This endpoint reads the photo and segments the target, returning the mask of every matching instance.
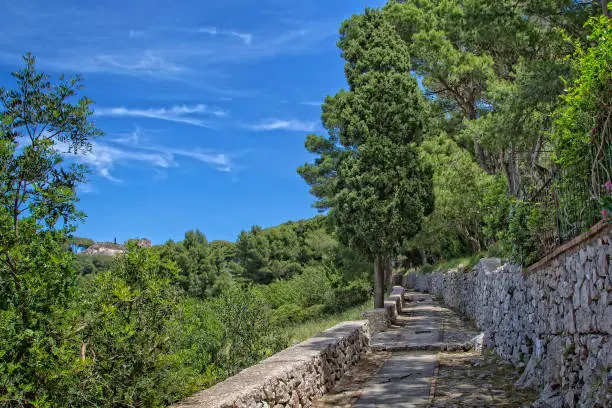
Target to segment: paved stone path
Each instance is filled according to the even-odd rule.
[[[405,305],[404,309],[394,325],[387,330],[376,335],[372,339],[372,348],[375,352],[384,350],[393,352],[425,350],[436,351],[448,351],[467,350],[471,348],[470,340],[479,334],[469,321],[463,320],[456,314],[443,306],[430,295],[413,292],[409,292],[404,296],[408,301]]]
[[[394,326],[372,337],[371,351],[339,381],[334,390],[313,403],[315,408],[379,408],[464,407],[481,406],[520,407],[524,398],[511,394],[512,377],[517,373],[508,371],[508,365],[492,374],[491,367],[499,368],[501,364],[479,363],[472,367],[472,362],[480,359],[488,361],[493,356],[481,356],[470,351],[473,345],[472,341],[479,333],[473,325],[439,303],[429,294],[410,292],[405,297],[408,301]],[[499,374],[504,387],[492,383],[494,374]],[[488,368],[488,372],[482,373],[480,368]]]

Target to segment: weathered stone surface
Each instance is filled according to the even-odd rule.
[[[370,330],[372,336],[386,329],[391,323],[388,317],[387,312],[385,308],[378,308],[374,309],[368,310],[362,313],[362,318],[368,321]]]
[[[438,355],[440,361],[439,370],[433,401],[426,406],[436,408],[513,407],[530,407],[532,402],[537,398],[537,393],[531,390],[517,390],[513,385],[519,374],[517,370],[508,362],[488,353],[481,355],[471,352],[463,353],[442,353]]]
[[[525,368],[520,384],[534,386],[544,390],[538,404],[549,406],[612,407],[611,382],[612,376],[612,256],[612,229],[608,227],[589,240],[561,254],[537,270],[525,274],[520,266],[503,264],[497,259],[483,259],[468,273],[435,271],[428,274],[415,273],[403,279],[417,289],[442,297],[446,304],[474,321],[484,333],[484,343],[494,348],[499,356]]]
[[[262,407],[306,407],[311,405],[312,400],[330,390],[341,376],[352,366],[356,364],[369,347],[370,337],[368,321],[343,322],[303,342],[274,355],[267,359],[210,388],[197,393],[178,404],[174,408],[214,408],[237,407],[253,408]]]
[[[396,301],[386,300],[384,302],[384,307],[386,312],[386,316],[389,322],[394,323],[397,319],[398,313],[399,315]]]
[[[393,286],[392,293],[391,291],[391,296],[399,296],[400,298],[400,307],[401,305],[400,311],[404,308],[405,304],[405,301],[404,296],[406,292],[405,288],[402,286]]]

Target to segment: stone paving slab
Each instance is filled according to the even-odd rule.
[[[433,376],[436,363],[436,353],[408,352],[406,353],[394,353],[389,360],[385,361],[379,373],[367,382],[354,408],[418,408],[427,406]]]
[[[470,323],[462,319],[458,315],[441,305],[432,295],[413,292],[407,292],[405,296],[406,302],[401,314],[394,325],[388,329],[373,336],[371,346],[373,350],[388,351],[415,351],[419,350],[440,351],[453,351],[468,350],[472,348],[471,340],[479,334],[478,330]]]
[[[435,393],[431,406],[433,408],[505,407],[510,408],[530,407],[532,402],[537,399],[537,391],[526,389],[517,390],[513,384],[519,377],[521,373],[508,362],[490,353],[482,355],[471,352],[461,353],[441,353],[437,355],[440,362]]]
[[[362,357],[355,367],[349,370],[338,382],[333,390],[313,402],[312,408],[352,408],[360,396],[367,382],[373,377],[377,375],[385,361],[391,357],[391,353],[387,352],[377,352],[375,353],[369,352]]]

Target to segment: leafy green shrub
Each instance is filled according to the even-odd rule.
[[[174,357],[176,345],[172,338],[171,322],[177,315],[178,292],[172,284],[178,271],[175,264],[162,261],[156,252],[148,248],[139,248],[134,244],[128,244],[126,253],[118,257],[110,270],[97,275],[88,291],[82,294],[78,306],[82,310],[83,342],[81,359],[88,363],[88,370],[80,372],[80,391],[78,397],[85,398],[99,406],[124,405],[165,406],[170,396],[178,394],[183,382],[176,384],[176,372],[181,362]]]
[[[96,274],[96,273],[108,270],[110,268],[114,258],[110,256],[98,254],[94,255],[88,255],[83,253],[79,253],[75,255],[75,268],[78,275]]]
[[[555,223],[555,208],[546,203],[534,201],[518,200],[512,199],[511,204],[507,229],[498,234],[498,249],[506,256],[510,258],[513,262],[527,266],[537,261],[542,254],[542,250],[549,248],[554,245]]]
[[[331,292],[329,292],[325,300],[325,304],[329,312],[337,312],[358,304],[362,303],[372,295],[372,284],[370,281],[363,279],[359,279],[348,283],[347,285],[334,288]]]
[[[503,235],[508,228],[511,202],[508,192],[507,184],[503,175],[498,175],[494,177],[482,199],[480,205],[483,211],[483,232],[487,241],[488,246],[495,245],[499,240],[503,238]]]
[[[320,317],[324,315],[327,311],[327,305],[323,304],[316,304],[303,309],[298,313],[298,318],[303,322],[315,319]]]
[[[211,300],[211,308],[222,329],[220,341],[223,347],[215,355],[215,364],[223,369],[225,375],[231,375],[241,369],[249,366],[285,347],[287,343],[285,339],[277,337],[271,321],[271,311],[261,295],[250,287],[243,288],[236,285],[223,292],[219,297]]]
[[[223,347],[223,326],[212,307],[210,302],[202,301],[195,298],[183,297],[178,305],[176,318],[170,321],[171,340],[176,343],[176,350],[173,356],[177,361],[172,365],[177,368],[176,378],[181,378],[185,385],[181,390],[183,394],[189,394],[203,388],[211,386],[226,376],[224,368],[218,365],[217,356],[219,352]]]
[[[303,307],[292,303],[286,303],[274,309],[272,316],[272,320],[275,325],[279,326],[283,326],[289,324],[303,321],[301,314],[304,309]]]
[[[591,149],[600,147],[601,139],[605,137],[607,132],[608,142],[610,137],[610,117],[612,94],[612,82],[609,77],[612,70],[612,20],[602,15],[596,18],[591,18],[586,26],[592,30],[588,38],[589,48],[585,49],[579,41],[571,41],[576,48],[575,53],[568,58],[577,75],[568,92],[562,98],[563,102],[556,112],[555,128],[552,135],[556,152],[555,159],[560,166],[568,168],[585,163],[591,163],[594,157]]]
[[[288,280],[276,281],[268,285],[258,287],[260,291],[268,303],[274,308],[278,308],[292,304],[304,308],[324,302],[328,293],[331,289],[331,283],[322,267],[308,267],[300,274]]]

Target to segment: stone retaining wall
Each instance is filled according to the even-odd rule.
[[[390,325],[395,323],[405,304],[404,293],[405,295],[405,288],[401,285],[393,286],[392,291],[388,297],[384,301],[384,307],[368,310],[362,313],[362,318],[369,321],[370,333],[372,336],[387,329]],[[401,277],[399,277],[401,284]]]
[[[313,399],[329,391],[351,365],[356,364],[369,347],[370,333],[368,320],[341,323],[299,344],[282,351],[210,388],[197,393],[178,404],[174,408],[237,408],[241,407],[258,408],[311,407]]]
[[[515,265],[502,265],[498,259],[483,259],[469,273],[461,270],[408,275],[404,280],[405,285],[441,296],[447,305],[472,319],[485,333],[485,344],[495,348],[496,354],[526,368],[517,385],[545,388],[546,406],[612,407],[612,231],[607,225],[570,248],[528,272]]]

